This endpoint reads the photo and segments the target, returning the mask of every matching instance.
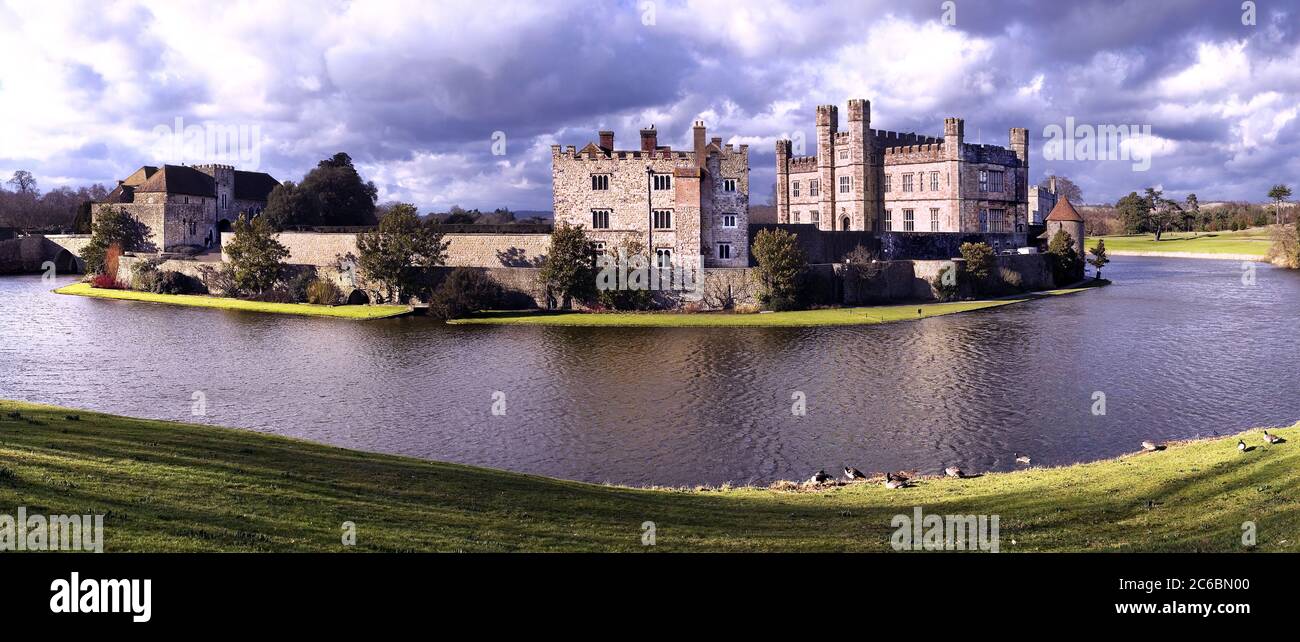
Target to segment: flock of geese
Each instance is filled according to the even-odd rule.
[[[883,485],[890,489],[897,489],[909,487],[914,473],[896,472],[885,472]],[[843,475],[848,482],[853,482],[867,480],[868,476],[856,468],[845,465],[843,469]],[[808,483],[818,485],[835,481],[835,477],[829,474],[824,469],[819,471],[809,479]],[[966,478],[967,474],[960,468],[955,466],[949,466],[944,469],[945,476],[956,478]],[[1142,441],[1142,451],[1149,452],[1164,450],[1166,446],[1150,441]],[[1284,444],[1286,440],[1263,430],[1263,439],[1268,444]],[[1013,460],[1018,464],[1029,465],[1032,461],[1030,457],[1016,452]],[[1239,439],[1237,449],[1242,452],[1253,450],[1243,440]]]

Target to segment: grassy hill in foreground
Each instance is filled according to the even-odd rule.
[[[46,514],[105,513],[105,551],[888,551],[892,517],[921,505],[927,514],[999,514],[1002,551],[1241,551],[1242,522],[1256,522],[1260,551],[1300,551],[1300,425],[1277,432],[1294,442],[1268,447],[1257,430],[1242,435],[1256,449],[1244,454],[1235,449],[1237,436],[1173,445],[1168,450],[1067,467],[985,475],[975,479],[923,479],[916,487],[892,491],[872,482],[800,492],[748,488],[720,490],[652,490],[594,485],[471,467],[359,452],[238,430],[131,418],[0,400],[0,513],[13,514],[18,506]],[[357,546],[342,547],[339,527],[347,520],[357,524]],[[656,522],[657,546],[641,546],[641,524]]]

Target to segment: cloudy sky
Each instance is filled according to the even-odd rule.
[[[1193,191],[1203,200],[1262,200],[1273,182],[1300,183],[1300,1],[1258,0],[1244,11],[1239,0],[1038,0],[874,1],[478,0],[327,2],[0,2],[0,175],[30,169],[44,188],[116,181],[143,164],[201,162],[222,149],[185,136],[185,130],[237,135],[236,163],[295,181],[321,158],[345,150],[380,188],[381,199],[410,201],[429,211],[451,206],[550,210],[550,144],[583,146],[602,128],[616,129],[618,148],[636,148],[637,128],[655,123],[662,143],[685,149],[692,120],[704,118],[712,135],[750,145],[754,202],[767,203],[773,180],[774,140],[802,133],[812,142],[814,105],[868,98],[875,128],[941,135],[944,116],[964,117],[968,141],[1005,145],[1009,126],[1031,130],[1031,175],[1063,174],[1080,184],[1089,203],[1107,201],[1152,184],[1177,197]],[[1123,159],[1060,160],[1044,134],[1068,120],[1083,126],[1149,125],[1150,135],[1125,142]],[[492,153],[495,132],[504,134],[505,154]],[[1131,159],[1150,152],[1149,170]]]

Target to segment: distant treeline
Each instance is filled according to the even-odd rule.
[[[28,232],[89,232],[90,212],[90,203],[106,196],[109,190],[100,183],[75,189],[64,186],[42,193],[35,178],[27,171],[18,171],[7,181],[0,185],[0,228],[15,228]]]

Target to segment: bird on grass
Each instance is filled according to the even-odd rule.
[[[886,472],[886,482],[907,482],[909,478],[906,474],[902,473],[898,473]]]
[[[1247,449],[1247,447],[1244,441],[1244,440],[1239,439],[1238,446],[1237,444],[1237,449],[1242,452],[1245,452]]]
[[[1141,444],[1143,450],[1149,452],[1156,451],[1160,449],[1154,442],[1150,441],[1143,441]]]
[[[1015,461],[1018,463],[1027,465],[1031,463],[1031,458],[1026,455],[1019,455],[1018,453],[1014,453]]]
[[[1267,443],[1272,444],[1278,444],[1286,442],[1284,439],[1275,435],[1270,434],[1267,430],[1263,431],[1264,439]]]
[[[893,479],[888,479],[884,482],[884,486],[889,489],[893,489],[906,488],[909,484],[907,479],[895,478]]]
[[[832,476],[828,474],[823,470],[819,470],[809,481],[812,483],[817,484],[825,483],[832,480]]]
[[[851,481],[861,479],[865,479],[866,475],[857,469],[849,466],[844,466],[843,471],[846,478]]]
[[[961,478],[965,477],[965,473],[959,468],[955,466],[950,466],[944,469],[944,474],[950,477]]]

